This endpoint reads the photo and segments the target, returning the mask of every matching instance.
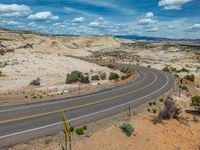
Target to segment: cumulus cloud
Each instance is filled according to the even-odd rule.
[[[192,25],[190,28],[189,26],[189,29],[185,30],[191,32],[196,32],[200,31],[200,24],[196,24]]]
[[[101,28],[102,26],[100,22],[94,21],[95,22],[91,22],[89,25],[89,27],[94,28]]]
[[[0,15],[3,16],[25,16],[29,15],[31,11],[29,7],[25,5],[11,4],[8,5],[4,4],[0,4]]]
[[[79,18],[75,18],[71,21],[74,23],[82,23],[86,20],[85,19],[84,17],[77,17]]]
[[[105,24],[104,18],[103,17],[99,17],[98,19],[97,17],[97,20],[93,22],[90,22],[89,27],[94,28],[104,28]]]
[[[180,10],[181,8],[184,4],[189,2],[193,0],[161,0],[158,2],[158,6],[160,7],[164,7],[164,9],[169,10]]]
[[[154,17],[154,13],[152,12],[148,12],[148,14],[147,12],[145,16],[148,18],[150,18]]]
[[[42,11],[44,12],[39,12],[35,14],[32,14],[28,16],[28,19],[37,20],[54,20],[59,19],[59,16],[55,16],[51,13],[53,12],[47,11]]]
[[[138,25],[148,25],[156,23],[156,21],[152,19],[148,18],[146,19],[140,19],[138,23]]]

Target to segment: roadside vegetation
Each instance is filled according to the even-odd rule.
[[[84,76],[82,72],[78,71],[74,71],[69,74],[67,74],[66,83],[66,84],[77,83],[75,82],[80,82],[84,84],[86,84],[90,83],[89,78],[88,76]]]
[[[30,84],[34,86],[40,86],[41,82],[41,79],[39,78],[37,78],[30,83]]]
[[[120,126],[120,127],[124,133],[128,136],[131,136],[133,134],[134,130],[134,128],[131,123],[127,122],[126,122],[124,123]]]

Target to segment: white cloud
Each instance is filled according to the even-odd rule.
[[[161,0],[158,2],[158,6],[160,7],[164,7],[164,9],[169,10],[180,10],[182,6],[183,4],[184,6],[184,4],[189,2],[193,0]]]
[[[74,23],[82,23],[86,20],[85,19],[84,17],[77,17],[79,18],[75,18],[71,21]]]
[[[150,12],[148,12],[148,14],[147,12],[145,16],[148,18],[150,18],[154,17],[154,13]]]
[[[156,32],[158,30],[157,27],[155,27],[151,28],[145,29],[146,32]]]
[[[200,31],[200,24],[196,24],[192,25],[191,27],[188,27],[190,28],[185,31],[194,32]]]
[[[15,21],[11,21],[13,20],[5,22],[10,25],[16,25],[21,24],[19,22]]]
[[[95,22],[91,22],[89,25],[89,27],[94,28],[101,28],[102,26],[100,22],[94,21]]]
[[[29,24],[28,22],[28,26],[35,27],[38,25],[34,22],[30,22]]]
[[[0,4],[0,15],[3,16],[25,16],[29,15],[31,11],[29,7],[25,5],[12,4],[6,5],[4,4]]]
[[[59,19],[59,16],[55,16],[49,11],[45,11],[43,12],[39,12],[35,14],[32,14],[28,16],[28,19],[37,20],[54,20]]]
[[[152,19],[148,18],[146,19],[140,19],[138,23],[138,25],[148,25],[156,23],[156,21]]]

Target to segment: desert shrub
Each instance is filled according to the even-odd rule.
[[[178,78],[179,78],[179,75],[177,74],[173,75]]]
[[[150,112],[152,110],[148,108],[147,111]]]
[[[91,80],[94,80],[99,81],[100,79],[98,75],[95,75],[91,77]]]
[[[109,80],[117,80],[115,81],[119,80],[119,75],[116,73],[111,72],[109,76]]]
[[[186,75],[185,78],[187,80],[189,80],[193,82],[195,79],[195,78],[194,74],[190,74],[192,75]]]
[[[152,109],[152,112],[155,113],[158,111],[156,109]]]
[[[154,123],[158,123],[162,121],[163,120],[168,120],[173,118],[178,119],[179,117],[179,115],[181,111],[178,107],[177,109],[177,106],[173,100],[166,99],[168,100],[165,100],[163,109],[159,112],[157,116],[152,120]]]
[[[3,74],[1,70],[0,71],[0,76],[4,75]]]
[[[71,126],[70,129],[71,132],[75,131],[74,130],[74,126]]]
[[[131,136],[132,135],[134,131],[134,127],[128,122],[127,123],[123,123],[121,127],[121,129],[125,132],[127,136]]]
[[[170,72],[170,68],[169,70],[168,66],[167,66],[162,69],[162,70],[166,72]]]
[[[87,126],[85,124],[83,127],[84,130],[87,130]]]
[[[152,106],[152,102],[147,103],[151,106]]]
[[[194,96],[193,98],[192,96],[191,102],[192,100],[191,105],[194,106],[195,106],[195,108],[200,110],[200,96]]]
[[[156,102],[154,100],[153,105],[156,105]]]
[[[80,82],[85,84],[90,83],[89,78],[88,76],[84,76],[82,72],[78,71],[74,71],[72,72],[70,73],[72,74],[67,74],[66,83],[67,84],[69,84],[74,83],[79,81]]]
[[[179,88],[183,90],[188,90],[188,87],[185,85],[181,84],[180,86],[179,84]]]
[[[81,126],[80,128],[76,128],[76,134],[79,135],[83,135],[84,134],[84,130]]]
[[[160,98],[159,101],[162,102],[165,100],[162,98]]]
[[[36,86],[39,86],[41,84],[41,80],[42,79],[38,78],[34,80],[29,84]]]
[[[106,75],[105,71],[104,73],[100,73],[100,78],[103,80],[105,80],[107,75]]]
[[[189,70],[183,67],[180,71],[183,72],[189,72]]]
[[[115,65],[111,64],[107,64],[107,67],[113,69],[115,68]]]

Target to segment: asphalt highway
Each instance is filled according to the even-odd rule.
[[[61,111],[65,110],[68,118],[71,124],[75,126],[82,125],[82,124],[103,118],[128,110],[129,105],[132,109],[137,106],[161,95],[168,91],[172,88],[174,84],[174,80],[172,76],[165,72],[154,69],[130,65],[122,64],[116,64],[121,66],[128,67],[138,72],[140,75],[136,80],[131,82],[126,85],[121,86],[111,89],[97,92],[77,97],[47,102],[38,103],[32,104],[7,107],[0,108],[0,149],[35,138],[56,133],[62,129],[61,115]]]

